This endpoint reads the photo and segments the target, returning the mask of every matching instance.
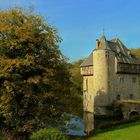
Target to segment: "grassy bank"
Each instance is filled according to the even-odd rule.
[[[86,140],[133,140],[135,139],[140,140],[140,121],[135,122],[121,125],[114,128],[105,132],[99,131],[101,132],[95,132],[91,134],[89,138],[86,138]]]
[[[81,138],[75,137],[71,138],[73,137],[70,138],[73,140],[140,140],[140,120],[138,120],[138,121],[125,124],[123,124],[119,126],[117,126],[113,128],[103,131],[104,130],[100,130],[92,131],[94,132],[89,135],[91,136],[84,138],[86,137],[79,137]],[[4,140],[4,139],[0,133],[0,140]]]
[[[1,133],[0,134],[0,140],[5,140]]]

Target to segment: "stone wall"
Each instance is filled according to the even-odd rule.
[[[93,91],[93,76],[84,76],[83,79],[83,105],[84,111],[91,112],[93,112],[93,104],[94,100]]]
[[[140,84],[139,80],[139,76],[138,74],[118,73],[118,62],[114,52],[110,50],[104,49],[95,49],[93,52],[93,66],[86,67],[82,67],[81,69],[81,73],[83,76],[83,103],[84,111],[97,113],[95,114],[100,115],[108,115],[109,113],[107,109],[110,105],[111,106],[114,100],[126,100],[131,99],[135,100],[140,99],[140,88],[139,84]]]
[[[115,54],[113,51],[107,50],[95,50],[93,53],[93,57],[94,69],[93,71],[94,75],[93,82],[94,88],[93,86],[94,94],[94,99],[95,113],[97,113],[99,115],[104,115],[108,113],[106,109],[106,108],[112,104],[114,100],[120,100],[135,99],[133,100],[139,99],[139,83],[138,74],[128,74],[124,73],[118,74],[116,71],[117,65],[118,63],[116,57],[115,59]]]

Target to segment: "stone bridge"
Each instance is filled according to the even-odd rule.
[[[115,107],[119,107],[121,109],[123,116],[124,119],[130,119],[131,118],[140,116],[140,100],[118,100],[114,102]]]

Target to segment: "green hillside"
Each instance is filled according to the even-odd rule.
[[[135,139],[140,140],[140,121],[136,121],[138,122],[128,123],[130,124],[124,124],[113,129],[105,132],[99,133],[95,133],[93,134],[88,138],[85,140],[137,140]]]
[[[140,48],[134,48],[132,49],[131,50],[132,54],[135,55],[138,60],[140,60]]]

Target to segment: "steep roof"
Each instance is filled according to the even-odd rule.
[[[118,62],[127,63],[133,64],[134,63],[139,63],[137,59],[132,55],[130,50],[117,38],[110,41],[107,41],[108,43],[109,48],[113,51],[115,52],[115,56],[116,56]]]
[[[100,41],[98,49],[110,49],[108,44],[108,40],[107,42],[105,35],[102,35]]]
[[[94,50],[101,49],[105,49],[110,50],[114,52],[118,62],[127,63],[133,64],[136,63],[136,64],[139,63],[137,59],[136,61],[136,59],[131,53],[129,49],[117,38],[113,39],[109,41],[110,40],[106,40],[106,38],[103,34],[102,36],[99,43],[99,47]],[[93,52],[89,55],[90,56],[86,58],[81,65],[81,67],[88,66],[92,66],[93,64]]]
[[[82,67],[87,66],[92,66],[93,64],[93,53],[91,53],[83,62],[80,66]]]

